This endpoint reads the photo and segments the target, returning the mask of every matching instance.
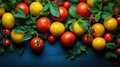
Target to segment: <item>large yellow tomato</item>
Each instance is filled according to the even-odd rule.
[[[4,13],[2,17],[2,24],[5,28],[9,28],[9,29],[13,28],[15,24],[15,20],[14,16],[10,13]]]
[[[104,21],[104,25],[105,27],[108,31],[112,31],[116,29],[118,25],[117,20],[115,18],[111,18],[109,19],[105,19]]]
[[[96,37],[93,41],[92,43],[92,47],[96,50],[103,50],[105,47],[106,46],[106,42],[104,38],[100,37]]]
[[[40,12],[43,8],[42,4],[39,2],[32,2],[30,5],[29,10],[30,8],[30,13],[31,11],[34,16],[39,16],[40,14]]]
[[[12,30],[11,34],[11,38],[14,43],[18,44],[22,43],[22,38],[24,37],[24,33],[19,33],[15,32]]]
[[[87,0],[87,4],[91,7],[95,6],[93,4],[93,2],[94,0]]]
[[[78,24],[78,21],[77,21],[75,22],[74,23],[73,27],[73,31],[76,35],[80,36],[78,35],[83,35],[86,31],[87,30]]]
[[[0,16],[2,16],[5,12],[5,8],[4,7],[0,7]]]
[[[50,27],[50,33],[54,36],[60,36],[63,32],[64,34],[65,28],[65,26],[60,22],[53,22]]]
[[[92,28],[94,31],[94,36],[102,36],[104,34],[105,30],[104,26],[100,23],[95,23],[92,27]]]

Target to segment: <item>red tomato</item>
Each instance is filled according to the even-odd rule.
[[[10,44],[10,40],[6,39],[3,45],[6,47],[8,47]]]
[[[120,56],[120,48],[117,48],[116,50],[116,54]]]
[[[120,23],[120,16],[117,16],[116,19],[118,23],[119,25]]]
[[[95,15],[92,14],[90,15],[91,21],[93,24],[98,22],[95,21]]]
[[[67,1],[63,3],[63,5],[67,10],[69,8],[71,4],[69,3],[71,2]]]
[[[34,37],[36,38],[32,38],[32,40],[30,42],[31,48],[35,51],[39,51],[44,47],[44,43],[43,39],[38,37],[39,38]]]
[[[24,3],[27,5],[29,5],[29,0],[24,0]]]
[[[117,9],[113,12],[116,14],[120,14],[120,9]]]
[[[120,45],[120,39],[119,37],[116,41],[117,45]]]
[[[54,36],[50,35],[48,36],[48,40],[50,43],[54,43],[56,39]]]
[[[63,33],[60,40],[61,40],[61,44],[62,43],[64,47],[72,47],[72,46],[76,39],[76,37],[72,32],[68,31],[64,33]]]
[[[87,44],[88,44],[92,43],[93,39],[93,38],[92,34],[86,34],[82,36],[82,41]]]
[[[28,15],[29,11],[29,10],[28,6],[24,3],[21,3],[17,5],[15,10],[15,12],[17,8],[19,8],[23,10],[26,15]]]
[[[111,42],[113,39],[111,33],[105,33],[104,36],[105,41],[107,42]]]
[[[90,12],[88,9],[89,7],[85,2],[81,2],[77,5],[76,10],[77,14],[78,14],[83,17],[89,16]]]
[[[9,29],[3,29],[3,33],[4,31],[8,37],[9,36],[11,35],[11,30]]]
[[[84,0],[79,0],[79,2],[84,2]]]
[[[41,17],[43,18],[39,18],[36,24],[37,28],[40,32],[45,33],[49,30],[50,24],[50,20],[46,17]]]
[[[52,16],[52,19],[55,21],[60,21],[58,22],[65,20],[67,18],[68,14],[67,10],[65,10],[67,9],[63,7],[59,7],[60,11],[60,16],[58,17]]]

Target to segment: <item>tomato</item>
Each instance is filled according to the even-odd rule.
[[[79,2],[84,2],[84,0],[79,0]]]
[[[48,36],[48,40],[50,43],[54,43],[56,39],[54,36],[50,35]]]
[[[79,21],[75,21],[73,25],[73,32],[78,36],[83,35],[86,31],[86,29],[79,25],[78,22]]]
[[[16,13],[17,12],[17,8],[19,8],[23,10],[26,15],[30,14],[29,13],[29,8],[28,7],[25,3],[21,3],[17,5],[15,9]]]
[[[85,17],[89,16],[90,12],[88,9],[89,7],[85,2],[81,2],[77,5],[76,10],[77,14],[78,14],[83,17]]]
[[[32,38],[30,42],[31,48],[35,51],[41,51],[39,50],[43,49],[44,45],[44,43],[43,39],[39,37],[38,38],[34,37],[36,38]]]
[[[35,16],[40,16],[40,12],[43,8],[43,5],[39,2],[32,2],[29,7],[31,13]]]
[[[70,4],[71,5],[69,1],[65,1],[63,4],[63,5],[66,9],[70,8]]]
[[[113,39],[111,33],[105,33],[104,36],[105,41],[107,42],[111,42]]]
[[[120,25],[120,16],[117,16],[116,19],[118,24]]]
[[[24,33],[19,33],[15,32],[12,30],[11,34],[11,38],[14,43],[18,44],[22,43],[22,40],[24,36]]]
[[[52,18],[55,22],[56,21],[60,22],[66,19],[68,15],[68,13],[65,7],[59,7],[60,11],[60,16],[58,17],[52,16]]]
[[[2,16],[5,12],[5,8],[4,7],[0,7],[0,16]]]
[[[11,35],[11,30],[9,29],[3,29],[3,33],[4,31],[8,37],[9,36]]]
[[[118,9],[115,9],[114,13],[116,14],[120,14],[120,9],[116,8]]]
[[[98,36],[102,36],[104,34],[105,30],[104,26],[100,23],[95,23],[92,27],[92,28],[94,31],[93,35],[97,37]]]
[[[64,32],[66,33],[63,33],[60,39],[60,40],[64,47],[72,47],[72,46],[76,39],[76,37],[72,32],[68,31]]]
[[[118,45],[120,45],[120,38],[116,39],[117,46]]]
[[[91,7],[95,6],[94,5],[93,2],[95,1],[93,0],[87,0],[87,4]]]
[[[29,0],[24,0],[23,2],[27,5],[29,5]]]
[[[104,38],[100,37],[97,37],[93,39],[92,43],[92,47],[96,50],[103,50],[105,48],[106,44],[106,42]]]
[[[60,36],[63,32],[64,34],[65,28],[64,24],[60,23],[62,22],[53,22],[50,27],[50,33],[54,36]]]
[[[49,30],[50,25],[50,21],[49,18],[45,17],[40,17],[42,18],[39,18],[36,24],[37,28],[40,32],[45,33]]]
[[[104,26],[108,31],[112,31],[116,29],[118,25],[118,23],[116,19],[115,18],[111,18],[109,19],[105,19],[104,22]]]
[[[88,34],[88,33],[82,36],[82,41],[87,44],[91,44],[93,40],[93,38],[92,34]]]
[[[4,13],[2,17],[2,23],[3,27],[10,29],[14,27],[15,23],[15,19],[13,15],[10,13]]]
[[[10,40],[8,39],[6,39],[3,45],[6,47],[8,47],[10,44]]]
[[[117,48],[116,50],[116,54],[120,56],[120,48]]]
[[[98,22],[95,21],[95,15],[92,14],[90,15],[91,21],[93,24]]]

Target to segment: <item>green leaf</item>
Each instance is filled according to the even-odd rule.
[[[115,52],[110,51],[105,53],[105,57],[108,59],[113,58],[117,59],[118,56],[117,55]]]
[[[22,40],[22,41],[26,41],[31,39],[32,37],[31,33],[27,32],[29,33],[25,34]]]
[[[60,13],[60,11],[58,7],[54,2],[50,2],[50,12],[53,16],[58,17],[59,17]]]
[[[10,45],[7,49],[8,52],[13,53],[15,50],[15,48],[13,44],[10,44]]]
[[[101,11],[102,11],[102,6],[103,8],[102,4],[103,6],[102,2],[101,2],[97,4],[98,9]]]
[[[80,56],[82,53],[81,49],[78,49],[77,52],[77,56]]]
[[[69,25],[69,30],[72,31],[73,31],[73,24]]]
[[[80,47],[81,51],[87,52],[87,45],[83,45],[81,46]]]
[[[79,3],[79,0],[71,0],[72,3]]]
[[[80,20],[79,19],[78,24],[87,30],[88,30],[88,26],[86,22]]]
[[[101,16],[101,12],[98,12],[95,17],[95,21],[98,22],[100,20]]]
[[[106,46],[107,49],[115,50],[116,48],[117,47],[115,43],[107,43]]]
[[[70,25],[76,20],[74,19],[70,19],[66,21],[68,22],[65,23],[65,28],[68,29],[69,28],[69,24]]]
[[[93,13],[99,12],[100,11],[96,8],[89,8],[90,12]]]
[[[93,4],[92,2],[93,5],[97,3],[99,1],[97,0],[93,0]]]
[[[77,54],[75,53],[77,52],[72,52],[71,55],[71,60],[74,60]]]
[[[16,27],[12,30],[14,30],[14,32],[22,33],[26,33],[28,30],[29,29],[31,28],[28,26],[24,26],[26,25],[22,26]]]
[[[105,6],[103,7],[103,11],[106,12],[112,12],[113,10],[113,6],[116,4],[114,2],[110,2]]]
[[[112,14],[110,13],[103,13],[102,16],[103,19],[108,19],[112,17]]]
[[[22,55],[24,52],[24,48],[23,47],[19,47],[18,50],[19,55]]]
[[[47,11],[48,10],[50,6],[48,2],[43,8],[43,11]]]
[[[5,52],[5,48],[1,46],[0,47],[0,55],[1,55]]]

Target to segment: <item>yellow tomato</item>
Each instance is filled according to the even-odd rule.
[[[92,28],[94,31],[94,36],[98,37],[96,36],[102,36],[104,34],[105,30],[104,26],[100,23],[95,23],[92,27]]]
[[[36,16],[40,16],[40,12],[43,8],[42,4],[39,2],[32,2],[30,5],[29,10],[30,8],[30,13],[31,11],[33,15]]]
[[[60,22],[53,22],[50,27],[50,33],[54,36],[60,36],[63,32],[64,34],[65,28],[65,26]]]
[[[93,4],[93,2],[94,0],[87,0],[87,4],[91,7],[95,6]]]
[[[104,38],[100,37],[96,37],[93,41],[92,43],[92,47],[96,50],[103,50],[105,47],[106,46],[106,42]]]
[[[5,12],[5,8],[4,7],[0,7],[0,16],[2,16]]]
[[[15,20],[14,16],[10,13],[4,13],[2,17],[2,24],[5,28],[9,28],[9,29],[13,28],[15,24]]]
[[[104,21],[104,25],[105,27],[108,31],[112,31],[116,29],[118,25],[117,20],[115,18],[111,18],[109,19],[105,19]]]
[[[22,38],[24,37],[24,33],[19,33],[15,32],[12,30],[11,34],[11,38],[14,43],[18,44],[22,43]]]
[[[73,27],[73,31],[76,35],[80,36],[78,35],[83,35],[86,31],[87,30],[78,24],[78,21],[77,21],[75,22],[74,23]]]

